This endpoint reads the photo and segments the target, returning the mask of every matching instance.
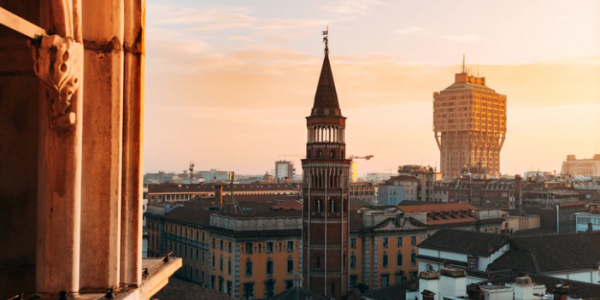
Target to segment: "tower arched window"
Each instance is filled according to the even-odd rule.
[[[315,269],[321,269],[320,261],[320,257],[317,256],[315,262]]]
[[[322,151],[320,150],[317,151],[317,156],[318,158],[322,158]]]
[[[329,199],[330,207],[329,209],[331,210],[328,212],[332,213],[335,213],[336,211],[336,209],[335,200],[331,199],[330,201]]]
[[[323,212],[322,211],[322,204],[321,200],[316,200],[316,211],[319,213]]]
[[[330,158],[334,158],[334,151],[332,151],[334,150],[330,151]]]

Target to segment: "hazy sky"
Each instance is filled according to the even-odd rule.
[[[356,0],[322,1],[239,1],[149,0],[147,11],[147,61],[144,152],[146,172],[185,170],[191,158],[199,170],[216,168],[244,173],[262,173],[273,168],[276,159],[296,160],[296,170],[301,171],[299,156],[305,153],[306,119],[312,105],[323,54],[321,31],[330,26],[330,56],[342,112],[347,118],[347,153],[357,155],[373,154],[375,159],[358,162],[359,173],[395,171],[400,164],[439,164],[439,153],[432,131],[432,94],[451,85],[464,53],[473,70],[485,76],[487,85],[508,97],[507,139],[501,154],[501,172],[512,174],[529,170],[558,170],[567,153],[583,158],[600,152],[600,1],[426,1],[360,1]]]

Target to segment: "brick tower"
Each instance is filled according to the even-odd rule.
[[[341,114],[329,59],[328,54],[327,37],[325,37],[325,55],[317,88],[311,115],[307,118],[307,136],[306,159],[302,159],[303,179],[303,267],[304,287],[324,296],[339,299],[348,292],[348,235],[349,231],[348,222],[348,186],[351,161],[345,158],[345,124],[346,118]]]

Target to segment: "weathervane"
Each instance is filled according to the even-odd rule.
[[[328,55],[328,27],[327,25],[327,29],[326,31],[322,31],[322,35],[324,35],[323,40],[323,41],[325,45],[325,51],[324,49],[325,55]]]

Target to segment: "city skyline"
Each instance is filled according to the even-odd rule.
[[[403,10],[407,3],[363,2],[307,2],[291,11],[279,3],[267,6],[262,2],[197,5],[183,0],[171,5],[158,5],[150,0],[148,8],[148,63],[147,67],[145,139],[145,172],[185,170],[189,159],[195,160],[198,170],[216,168],[244,173],[264,173],[279,158],[291,160],[299,167],[299,159],[279,155],[303,153],[304,131],[302,121],[310,112],[322,52],[319,33],[329,24],[331,57],[340,97],[345,100],[345,115],[353,120],[347,131],[347,140],[355,146],[349,155],[375,155],[374,160],[359,162],[358,172],[395,172],[398,165],[411,164],[439,165],[439,152],[433,138],[432,121],[432,93],[450,86],[464,54],[475,75],[479,71],[493,88],[508,96],[507,138],[501,157],[501,172],[511,174],[531,170],[558,171],[567,153],[589,158],[600,151],[599,89],[588,88],[600,79],[600,50],[598,36],[598,2],[581,2],[577,7],[558,1],[545,7],[529,2],[504,18],[489,15],[485,10],[493,10],[500,16],[506,15],[509,5],[504,8],[497,1],[478,8],[457,4],[453,6],[442,4],[424,14],[427,3]],[[398,17],[397,22],[390,22],[390,17]]]

